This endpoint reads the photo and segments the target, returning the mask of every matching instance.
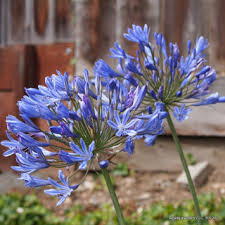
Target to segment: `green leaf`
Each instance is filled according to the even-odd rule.
[[[116,176],[122,176],[124,177],[129,176],[129,170],[126,164],[125,163],[121,163],[119,164],[112,170],[112,174]]]

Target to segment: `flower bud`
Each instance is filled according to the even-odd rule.
[[[176,96],[179,97],[183,96],[182,95],[182,91],[180,90],[176,92]]]
[[[108,167],[109,165],[109,161],[105,160],[103,160],[99,162],[99,165],[101,169],[104,169]]]
[[[164,87],[165,86],[161,85],[158,91],[158,95],[159,99],[163,100],[161,99],[163,99],[163,95]]]

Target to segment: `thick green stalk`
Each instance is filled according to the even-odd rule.
[[[191,192],[194,203],[196,213],[198,218],[200,218],[200,220],[198,220],[198,224],[202,224],[201,221],[201,214],[199,204],[196,193],[195,189],[190,173],[182,148],[178,137],[176,133],[176,131],[169,113],[169,111],[168,110],[168,114],[167,121],[169,126],[173,137],[173,139],[176,145],[176,147],[178,151],[183,167],[188,181],[190,190]]]
[[[119,223],[119,225],[125,225],[124,217],[123,216],[118,200],[111,180],[107,169],[106,168],[102,168],[101,170],[106,182],[110,195],[115,209]]]

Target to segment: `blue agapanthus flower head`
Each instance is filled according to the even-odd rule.
[[[146,86],[146,93],[143,101],[145,105],[153,107],[155,102],[160,102],[164,103],[167,110],[174,111],[174,116],[180,121],[187,118],[190,111],[189,107],[225,102],[225,98],[217,93],[211,94],[209,88],[216,78],[216,72],[211,66],[207,65],[206,54],[205,52],[209,45],[208,40],[202,36],[196,39],[195,44],[188,40],[187,45],[187,56],[182,56],[177,43],[170,43],[167,45],[162,33],[154,33],[154,41],[150,42],[150,28],[145,24],[143,28],[137,25],[132,25],[132,28],[128,28],[128,33],[124,34],[124,37],[129,41],[138,43],[138,48],[135,56],[131,56],[117,43],[115,44],[115,48],[111,48],[112,57],[118,61],[117,72],[121,78],[134,87],[141,87]],[[106,82],[109,77],[108,73],[104,73],[101,69],[101,76],[105,78]],[[100,59],[96,64],[104,62]],[[95,72],[99,73],[97,66]]]
[[[147,92],[147,86],[138,84],[134,85],[121,81],[121,75],[113,70],[102,60],[97,63],[94,68],[95,77],[91,81],[87,70],[84,71],[84,78],[76,76],[73,79],[69,77],[67,73],[61,74],[58,70],[56,75],[45,78],[46,86],[39,85],[37,89],[33,88],[26,89],[26,94],[18,103],[21,120],[11,115],[7,116],[6,121],[8,130],[7,135],[9,140],[2,141],[1,144],[8,149],[2,155],[7,156],[15,154],[18,165],[11,167],[22,175],[18,178],[25,181],[25,186],[31,187],[52,186],[55,188],[45,190],[46,194],[56,196],[60,199],[57,205],[59,205],[80,185],[83,180],[78,182],[74,185],[69,184],[69,180],[60,169],[58,177],[60,181],[58,182],[51,178],[45,179],[33,175],[34,172],[46,169],[50,167],[61,168],[66,167],[70,173],[74,173],[80,170],[89,170],[92,166],[94,162],[100,163],[100,167],[102,168],[111,162],[113,156],[122,151],[132,155],[134,152],[134,139],[144,138],[148,144],[154,144],[149,142],[149,135],[155,137],[163,132],[163,121],[162,110],[148,110],[146,116],[144,113],[141,118],[136,115],[137,111],[141,106]],[[47,122],[45,128],[39,127],[34,123],[33,119],[39,118]],[[128,55],[124,54],[119,46],[115,45],[121,56],[131,59],[134,59]],[[115,147],[120,147],[121,151],[115,150]],[[76,165],[76,171],[71,167]],[[119,55],[119,53],[114,52],[115,55]]]

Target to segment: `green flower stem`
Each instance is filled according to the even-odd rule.
[[[118,200],[115,192],[114,189],[110,176],[107,169],[106,168],[102,168],[102,173],[106,182],[110,195],[115,209],[119,223],[119,225],[125,225],[124,217],[123,216]]]
[[[201,221],[201,214],[199,204],[196,193],[195,189],[190,173],[182,148],[178,137],[176,133],[176,131],[170,115],[168,110],[168,114],[167,121],[169,126],[173,137],[173,139],[176,145],[176,147],[178,151],[183,167],[186,174],[187,179],[189,184],[189,186],[192,196],[194,203],[195,209],[197,216],[198,218],[199,216],[200,220],[198,220],[198,224],[202,224]]]

